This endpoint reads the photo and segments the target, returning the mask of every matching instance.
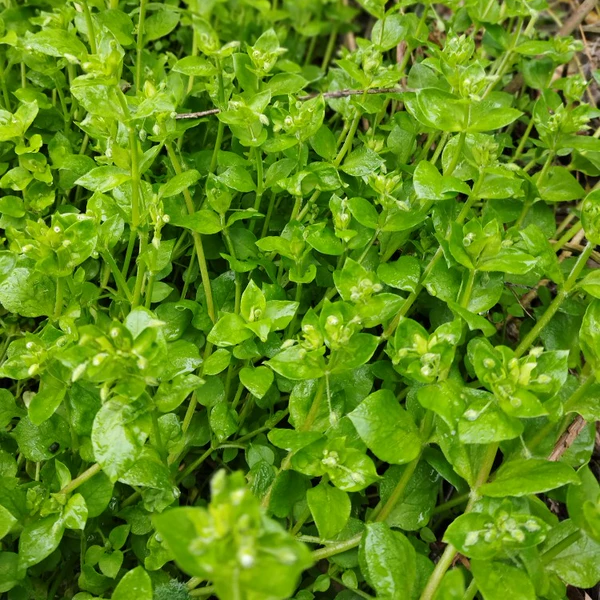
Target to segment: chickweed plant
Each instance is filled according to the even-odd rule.
[[[600,142],[595,77],[576,26],[539,0],[449,0],[433,3],[375,0],[3,0],[0,24],[0,592],[9,600],[190,600],[378,599],[387,600],[564,600],[600,581],[600,490],[593,458],[596,420],[600,419],[600,223]]]

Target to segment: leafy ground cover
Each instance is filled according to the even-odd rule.
[[[0,327],[0,592],[10,600],[92,599],[155,600],[219,597],[223,600],[331,599],[444,600],[519,600],[580,598],[600,581],[600,489],[594,457],[595,423],[600,417],[600,254],[594,249],[600,241],[600,132],[593,44],[594,2],[586,1],[571,15],[537,0],[471,0],[437,3],[319,0],[24,1],[6,0],[0,16]]]

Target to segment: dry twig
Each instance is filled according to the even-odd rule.
[[[579,414],[565,432],[561,435],[554,448],[548,457],[548,460],[553,461],[558,461],[568,449],[575,441],[578,436],[583,430],[587,423]]]
[[[401,93],[407,91],[412,91],[408,88],[374,88],[369,90],[351,89],[340,90],[322,93],[318,92],[311,93],[303,96],[299,96],[297,100],[306,101],[321,95],[327,99],[336,99],[366,94],[380,94]],[[177,114],[175,119],[197,119],[216,114],[222,111],[217,108],[203,111]]]
[[[597,3],[597,0],[584,0],[584,1],[562,26],[559,30],[557,36],[560,37],[569,36],[583,21],[586,17],[595,7]]]

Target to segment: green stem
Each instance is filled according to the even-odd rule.
[[[192,51],[191,56],[197,56],[198,52],[197,36],[194,28],[192,34]],[[188,81],[187,92],[188,96],[192,90],[194,82],[194,76],[190,74]]]
[[[432,513],[433,515],[444,513],[455,507],[463,504],[468,502],[469,498],[469,493],[459,495],[441,504],[433,509]]]
[[[142,57],[144,42],[144,23],[146,14],[147,0],[140,0],[140,6],[137,30],[136,60],[136,71],[135,82],[136,90],[139,91],[142,84]]]
[[[541,559],[542,564],[546,565],[559,555],[565,550],[578,541],[582,537],[582,533],[579,529],[574,532],[553,546],[548,550],[542,554]]]
[[[359,533],[348,539],[332,544],[320,549],[313,551],[312,556],[315,562],[328,557],[333,556],[354,548],[358,546],[362,538],[362,533]]]
[[[286,410],[282,411],[275,421],[270,422],[270,423],[259,428],[236,439],[236,443],[242,443],[257,436],[265,431],[269,431],[273,428],[289,414],[289,412],[286,408]]]
[[[65,96],[63,92],[62,88],[56,80],[56,78],[53,80],[55,81],[56,89],[59,99],[65,125],[65,133],[69,132],[70,128],[70,113],[67,106]]]
[[[473,599],[477,593],[478,589],[478,588],[477,584],[474,578],[469,585],[463,596],[463,600],[473,600]]]
[[[5,109],[9,112],[12,112],[10,97],[10,95],[7,83],[8,77],[8,68],[5,68],[3,59],[0,65],[0,84],[2,88],[2,91]]]
[[[572,411],[574,406],[576,406],[577,403],[586,392],[596,381],[595,375],[591,374],[593,375],[588,376],[583,383],[581,383],[577,390],[571,395],[564,405],[564,412],[567,413]]]
[[[358,109],[356,109],[356,114],[352,122],[349,130],[343,145],[335,158],[333,162],[334,166],[338,167],[342,163],[343,159],[352,146],[353,141],[362,115]]]
[[[518,359],[527,351],[539,336],[542,330],[547,326],[550,321],[574,287],[581,272],[585,266],[589,257],[593,251],[594,245],[589,241],[587,246],[579,257],[562,289],[558,293],[544,313],[520,343],[515,351],[515,355]]]
[[[154,440],[154,445],[159,455],[164,459],[166,454],[161,435],[160,430],[158,419],[158,410],[154,409],[151,413],[152,421],[152,427]]]
[[[454,171],[460,159],[465,142],[466,136],[466,131],[462,131],[459,135],[456,149],[452,158],[452,161],[449,166],[447,172],[444,173],[444,176],[450,176]]]
[[[285,333],[285,339],[290,338],[295,329],[296,324],[297,320],[297,315],[298,311],[296,311]],[[295,296],[294,300],[300,305],[301,300],[302,296],[302,283],[297,283],[296,286]]]
[[[514,162],[519,159],[524,149],[526,143],[530,135],[534,125],[534,121],[531,117],[529,123],[525,131],[515,152],[514,156],[512,160]]]
[[[152,296],[156,277],[154,273],[150,272],[148,278],[148,283],[145,292],[145,302],[144,304],[146,308],[150,309],[152,302]]]
[[[376,600],[375,597],[362,591],[363,590],[358,589],[348,588],[339,577],[334,576],[330,574],[330,578],[334,581],[350,590],[351,589],[352,595],[356,595],[367,600]]]
[[[381,233],[380,230],[376,230],[369,241],[367,245],[359,257],[357,262],[360,264],[364,260],[368,253],[371,248],[377,239],[380,233]]]
[[[82,5],[87,27],[88,31],[88,38],[92,54],[97,54],[97,48],[96,44],[95,31],[91,14],[87,1],[88,0],[82,0]]]
[[[65,286],[66,281],[64,277],[57,277],[56,282],[56,295],[53,315],[55,319],[59,319],[61,315],[63,307]]]
[[[270,222],[273,212],[276,198],[276,194],[271,190],[271,196],[270,198],[266,216],[263,225],[261,233],[261,238],[267,235]]]
[[[555,156],[554,152],[549,151],[547,158],[544,164],[537,180],[538,189],[545,180],[548,171]]]
[[[200,270],[202,283],[206,299],[206,306],[209,317],[213,323],[216,321],[216,316],[212,293],[210,278],[208,273],[208,269],[201,236],[198,232],[192,232],[193,239]],[[174,171],[178,174],[183,173],[181,165],[171,143],[166,143],[165,146]],[[192,198],[188,190],[184,188],[183,193],[189,215],[195,212]]]
[[[570,228],[564,233],[562,237],[553,244],[553,248],[555,252],[559,251],[566,244],[583,228],[582,222],[578,221],[577,223]]]
[[[304,64],[305,66],[309,65],[312,59],[312,58],[318,37],[319,36],[313,35],[310,40],[305,57]]]
[[[132,229],[137,233],[140,222],[140,195],[139,197],[140,185],[139,158],[138,143],[136,132],[134,126],[129,126],[129,138],[131,161],[131,182],[132,204]]]
[[[101,255],[106,264],[108,265],[117,286],[117,289],[122,293],[130,304],[132,301],[132,296],[126,281],[119,269],[117,264],[109,250],[105,250]]]
[[[122,270],[122,274],[124,278],[128,278],[129,270],[130,266],[136,239],[137,239],[137,233],[133,226],[130,230],[129,238]]]
[[[218,120],[218,124],[217,135],[214,147],[209,170],[213,174],[218,164],[218,154],[221,147],[224,134],[224,123],[220,120]],[[218,82],[218,93],[221,111],[225,108],[225,95],[224,86],[221,63],[217,58],[216,63]]]
[[[475,269],[469,269],[468,275],[466,283],[461,293],[460,304],[462,308],[467,308],[471,298],[472,293],[477,272]]]
[[[134,308],[140,305],[142,296],[146,272],[146,265],[145,261],[138,258],[136,278],[131,307]],[[140,257],[145,253],[147,246],[147,240],[146,235],[140,234]]]
[[[433,155],[431,159],[431,164],[435,165],[445,146],[449,136],[449,132],[443,132],[442,136],[437,145]]]
[[[254,209],[256,212],[260,212],[260,208],[264,187],[263,163],[262,152],[257,146],[254,150],[256,165],[256,171],[257,183],[256,196],[254,205]],[[257,220],[253,219],[250,222],[250,231],[254,232]]]
[[[337,25],[334,25],[329,37],[328,42],[326,49],[321,66],[321,71],[326,71],[332,56],[335,47],[335,43],[337,39],[338,29]]]
[[[59,494],[68,494],[75,490],[81,485],[90,479],[95,475],[101,471],[100,465],[96,463],[89,468],[76,478],[60,490]]]
[[[510,45],[502,59],[491,82],[488,86],[483,95],[484,99],[491,93],[498,82],[500,82],[508,70],[515,53],[514,50],[518,43],[519,38],[521,34],[523,23],[523,18],[519,17],[517,28],[510,43]],[[530,23],[526,31],[526,35],[529,30]]]
[[[186,585],[188,589],[188,590],[192,590],[196,588],[202,583],[206,580],[203,578],[196,577],[192,577],[187,583]]]
[[[531,199],[527,198],[523,203],[523,207],[519,216],[514,226],[516,229],[520,229],[533,203]]]
[[[448,544],[430,577],[422,594],[419,600],[432,600],[435,596],[443,578],[446,572],[451,566],[458,551],[452,544]],[[498,443],[489,444],[474,486],[472,489],[470,499],[464,514],[470,512],[477,501],[479,497],[477,491],[488,479],[497,453],[498,447]]]
[[[184,436],[189,428],[194,415],[197,404],[197,399],[195,391],[191,396],[182,425],[182,432]],[[181,450],[180,452],[176,453],[172,453],[168,455],[167,461],[167,465],[171,465],[178,461],[183,454],[184,454],[185,450]]]
[[[177,478],[177,483],[179,483],[200,466],[210,455],[215,449],[211,446],[197,459],[193,462],[188,465],[184,471],[179,474]]]
[[[210,596],[215,593],[215,586],[204,586],[206,587],[195,589],[188,592],[191,597],[201,597]]]

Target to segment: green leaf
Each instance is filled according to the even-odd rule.
[[[343,530],[347,523],[350,516],[351,508],[351,504],[350,499],[347,493],[334,487],[326,483],[322,483],[317,486],[307,491],[306,499],[320,536],[325,539],[331,539]]]
[[[586,292],[595,298],[600,299],[600,271],[596,270],[593,270],[580,281],[579,286],[581,288]]]
[[[534,600],[537,598],[533,584],[525,572],[513,566],[499,562],[490,562],[478,560],[471,560],[471,568],[477,585],[483,596],[484,600],[504,600],[508,597],[515,600]]]
[[[420,264],[417,258],[410,256],[403,256],[394,262],[380,264],[377,270],[378,277],[386,284],[392,287],[406,291],[413,292],[416,290],[420,280]]]
[[[112,595],[112,600],[152,600],[153,596],[152,584],[149,574],[141,567],[137,567],[132,570],[127,572],[119,582]]]
[[[28,32],[26,39],[27,46],[31,49],[46,55],[57,57],[66,57],[71,59],[70,62],[74,59],[78,61],[85,59],[87,55],[87,51],[85,45],[78,39],[74,33],[61,29],[55,29],[47,28],[33,35]]]
[[[548,202],[559,202],[577,200],[583,198],[585,192],[583,188],[571,173],[565,167],[553,166],[548,169],[545,177],[540,182],[540,176],[534,177],[534,181],[536,182],[541,198]]]
[[[137,417],[134,407],[112,400],[105,403],[97,413],[94,421],[91,439],[95,459],[101,466],[103,471],[109,478],[113,482],[117,481],[136,461],[142,450],[147,436],[145,417]]]
[[[236,432],[238,428],[238,416],[236,412],[223,401],[212,408],[209,418],[210,427],[219,441],[220,442],[225,440]]]
[[[378,338],[369,334],[358,333],[352,336],[348,343],[336,353],[336,361],[331,368],[331,373],[338,373],[343,372],[357,368],[368,362],[375,352],[378,346]]]
[[[54,514],[35,521],[26,526],[23,530],[19,538],[19,568],[26,569],[37,564],[50,555],[59,545],[65,529],[61,515]]]
[[[362,225],[371,229],[378,229],[379,225],[379,214],[373,204],[364,198],[356,197],[347,200],[348,207],[353,217]]]
[[[359,560],[361,570],[365,578],[380,598],[410,598],[415,584],[416,574],[416,552],[408,540],[402,533],[392,530],[383,523],[368,523],[365,529],[359,549]]]
[[[81,186],[93,192],[105,193],[130,180],[130,172],[113,166],[101,166],[93,169],[75,181],[75,185]]]
[[[384,52],[397,46],[400,42],[405,40],[411,33],[411,27],[415,24],[408,15],[402,15],[398,13],[394,13],[385,17],[384,19],[376,21],[371,31],[371,40],[378,50]]]
[[[356,177],[361,177],[366,176],[374,172],[384,164],[384,160],[375,152],[367,147],[363,146],[349,154],[340,169],[349,175]]]
[[[493,482],[484,484],[479,490],[482,495],[494,497],[521,496],[545,492],[569,484],[579,484],[579,480],[572,468],[561,462],[553,462],[542,459],[516,459],[502,465],[493,478]]]
[[[62,402],[66,394],[67,389],[65,384],[51,375],[46,375],[41,378],[39,390],[33,397],[29,405],[29,416],[33,425],[39,425],[51,417]]]
[[[169,222],[174,225],[186,228],[199,233],[207,235],[211,235],[219,232],[223,229],[223,225],[221,219],[217,213],[211,210],[203,209],[186,216],[171,216]]]
[[[229,365],[231,361],[231,353],[227,350],[223,348],[219,348],[210,355],[203,364],[203,375],[216,375],[226,369]]]
[[[18,314],[24,317],[36,317],[52,315],[54,310],[54,300],[56,296],[56,285],[54,280],[43,273],[22,267],[18,267],[11,270],[7,277],[0,283],[0,302],[7,311]]]
[[[469,186],[455,177],[441,175],[434,165],[426,161],[420,161],[415,170],[413,181],[417,197],[424,200],[445,200],[455,197],[458,193],[469,194],[470,190]]]
[[[0,540],[4,538],[13,528],[18,522],[18,519],[7,509],[4,506],[0,505]]]
[[[307,233],[305,238],[307,243],[314,249],[323,254],[337,256],[343,254],[343,246],[340,240],[336,237],[334,232],[328,226],[327,228],[323,222],[319,224],[311,225],[306,228]]]
[[[246,323],[240,316],[233,313],[226,313],[219,319],[209,334],[208,341],[218,346],[228,347],[237,345],[250,338],[253,337],[253,333],[246,328]]]
[[[179,194],[196,184],[200,177],[199,172],[193,169],[191,169],[176,175],[166,183],[160,186],[159,191],[159,197],[168,198]]]
[[[113,496],[114,485],[105,473],[101,471],[82,484],[77,489],[85,501],[88,513],[88,518],[93,518],[101,515],[108,506]]]
[[[28,417],[23,417],[13,431],[13,434],[19,446],[20,452],[29,460],[37,462],[48,460],[54,457],[54,453],[49,449],[54,443],[59,444],[60,448],[64,449],[69,447],[71,443],[71,438],[67,422],[58,414],[54,414],[51,418],[46,420],[38,426],[33,424]]]
[[[348,416],[368,448],[380,459],[392,464],[403,464],[411,461],[419,455],[421,446],[421,437],[411,416],[398,403],[393,393],[388,390],[381,390],[370,395],[353,411]]]
[[[582,206],[582,223],[588,240],[595,244],[600,244],[600,190],[594,190],[587,195]]]
[[[206,58],[198,56],[187,56],[177,61],[173,67],[173,71],[186,75],[196,77],[213,77],[217,72],[216,67],[209,61]]]
[[[405,531],[416,531],[426,526],[435,507],[440,483],[440,478],[433,468],[424,461],[420,461],[402,492],[385,522],[391,527],[399,528]],[[406,469],[410,469],[410,465],[404,466],[393,465],[386,471],[380,484],[380,496],[383,503],[387,502],[404,474]]]
[[[335,136],[327,126],[322,125],[319,129],[310,139],[310,144],[313,149],[318,155],[326,160],[331,161],[335,158],[337,146]]]
[[[143,24],[144,28],[144,43],[158,39],[167,35],[173,31],[179,22],[179,12],[169,10],[165,8],[161,8],[147,16]]]
[[[324,362],[321,356],[308,351],[298,346],[294,346],[279,353],[266,363],[270,367],[277,373],[289,379],[295,380],[314,379],[321,378],[324,374]]]
[[[255,368],[245,367],[241,370],[239,375],[241,383],[257,398],[262,398],[267,392],[273,383],[274,377],[273,371],[264,366],[260,366]]]
[[[596,541],[600,543],[600,485],[592,472],[588,466],[584,466],[577,472],[582,485],[577,486],[569,486],[567,494],[567,505],[569,516],[574,523]]]
[[[600,300],[593,300],[588,306],[584,315],[580,331],[580,342],[583,353],[587,361],[594,365],[600,364]]]
[[[272,97],[287,95],[298,94],[309,82],[303,77],[297,74],[289,73],[280,73],[273,76],[268,82],[266,87],[271,93]]]
[[[510,504],[504,508],[500,508],[492,515],[481,513],[465,513],[454,520],[447,529],[444,535],[444,540],[453,545],[462,553],[470,558],[482,560],[489,560],[497,556],[501,556],[505,553],[527,548],[533,548],[545,541],[549,528],[545,521],[529,514],[521,514],[510,510]]]
[[[247,170],[240,166],[231,166],[218,177],[219,181],[228,187],[239,192],[250,192],[255,190],[256,186],[252,178]]]
[[[116,578],[122,565],[124,557],[122,551],[116,550],[108,554],[104,554],[99,562],[99,568],[103,575],[112,578]]]
[[[556,574],[567,584],[580,588],[591,588],[600,580],[600,543],[583,534],[555,556],[547,564],[547,569]],[[570,519],[562,522],[552,530],[552,532],[543,549],[548,551],[569,536],[577,533],[577,528]]]
[[[322,434],[318,432],[308,431],[302,431],[283,429],[272,429],[268,435],[269,441],[276,447],[289,451],[295,452],[313,443],[321,438]]]

